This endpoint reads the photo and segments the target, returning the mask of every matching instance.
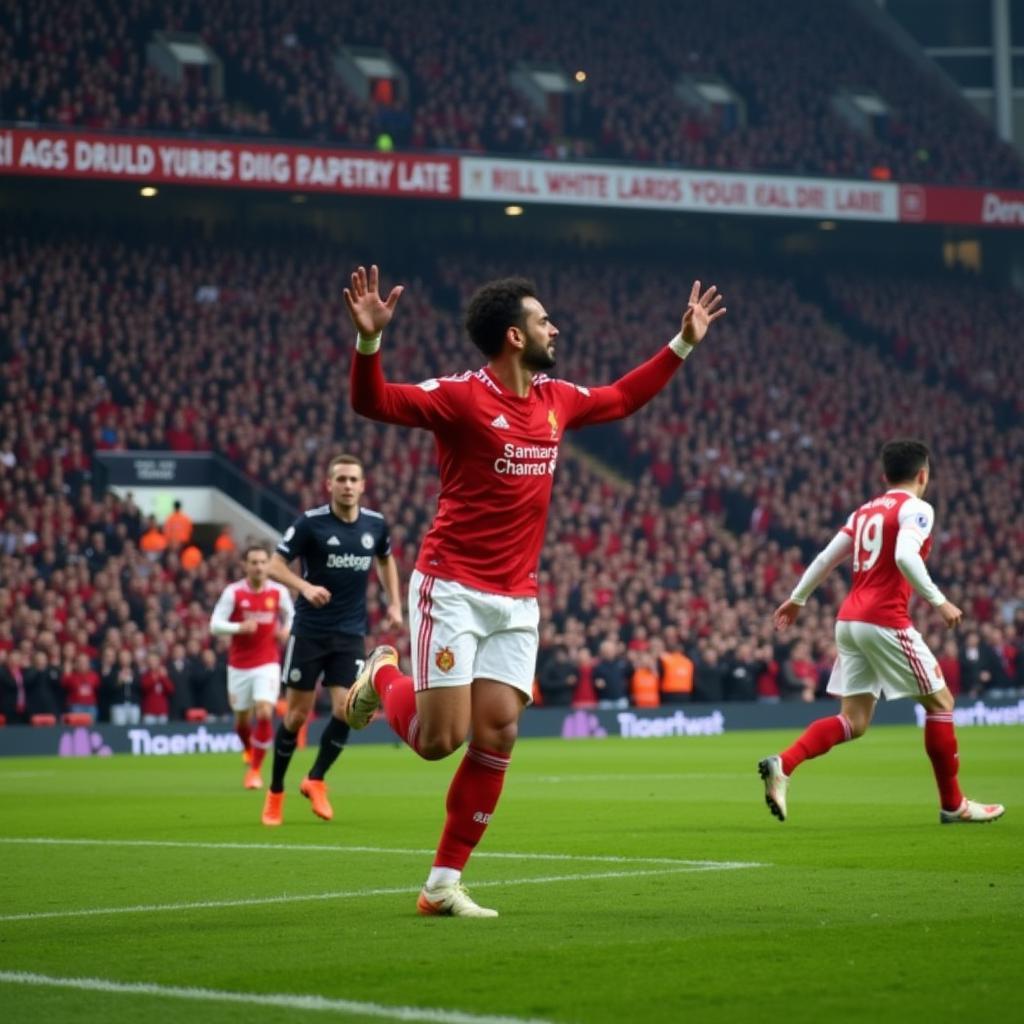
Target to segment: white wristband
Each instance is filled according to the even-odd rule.
[[[379,350],[382,336],[382,332],[378,332],[377,334],[369,338],[365,338],[361,335],[357,335],[356,349],[359,354],[368,355],[374,354]]]
[[[668,346],[680,359],[686,359],[688,355],[692,352],[695,346],[689,344],[682,340],[681,333],[679,333],[669,341]]]

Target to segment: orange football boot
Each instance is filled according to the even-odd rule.
[[[314,814],[326,821],[330,821],[333,817],[333,810],[327,796],[327,786],[323,780],[314,780],[307,777],[302,781],[299,792],[309,800]]]
[[[261,819],[263,824],[267,826],[280,826],[283,822],[283,810],[284,792],[276,793],[268,790],[266,797]]]

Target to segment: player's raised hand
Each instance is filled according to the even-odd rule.
[[[370,338],[380,333],[392,319],[396,305],[404,289],[401,285],[395,286],[384,301],[381,297],[379,290],[379,268],[373,264],[368,271],[361,265],[351,274],[351,287],[343,289],[344,299],[353,323],[361,337]]]
[[[682,318],[681,337],[684,342],[690,345],[697,345],[702,341],[710,325],[726,313],[726,307],[721,305],[724,298],[718,291],[716,286],[712,285],[702,295],[700,289],[700,280],[693,282],[687,306]]]
[[[773,620],[776,630],[781,632],[793,624],[802,610],[802,606],[797,604],[791,600],[787,600],[774,611]]]

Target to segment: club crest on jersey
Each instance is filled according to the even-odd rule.
[[[447,647],[443,647],[435,654],[435,664],[439,670],[446,673],[450,672],[455,665],[455,656],[452,650]]]
[[[268,596],[265,601],[265,608],[268,610],[273,610],[274,604],[273,598]]]
[[[373,546],[374,542],[372,534],[368,532],[364,532],[361,536],[361,543],[365,550],[370,550]]]
[[[557,439],[559,426],[557,417],[554,409],[550,409],[547,417],[547,421],[551,429],[551,439],[553,440]]]

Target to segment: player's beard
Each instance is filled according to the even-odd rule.
[[[523,352],[522,363],[525,368],[535,372],[547,370],[553,368],[556,362],[554,354],[549,347],[549,343],[538,342],[528,336]]]

